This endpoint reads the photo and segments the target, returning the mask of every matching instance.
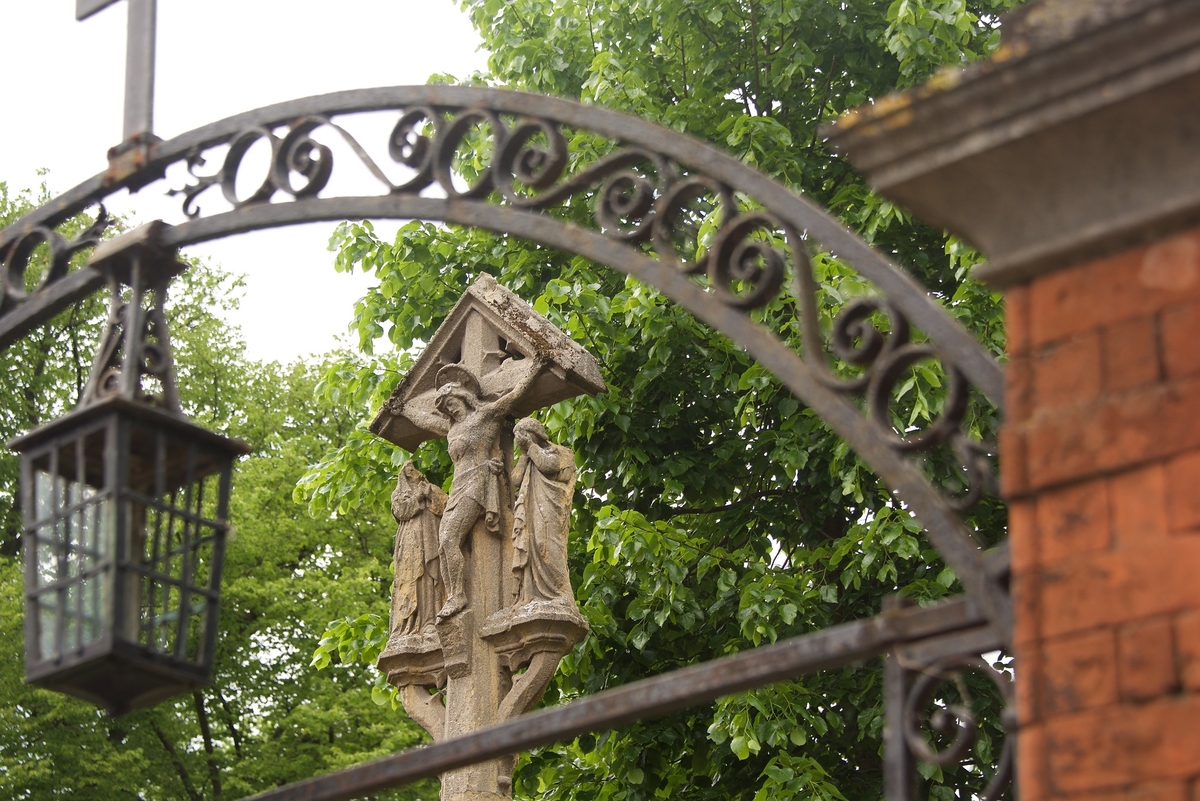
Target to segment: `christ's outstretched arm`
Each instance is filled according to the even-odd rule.
[[[518,383],[498,398],[486,405],[488,412],[497,416],[503,416],[509,414],[513,407],[517,404],[546,366],[547,362],[544,356],[539,354],[531,359],[532,363],[526,373]]]
[[[423,408],[419,404],[410,401],[402,406],[401,413],[413,423],[421,428],[432,432],[436,435],[444,437],[448,434],[450,426],[450,420],[440,414],[431,412]]]

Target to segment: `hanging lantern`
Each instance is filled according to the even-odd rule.
[[[78,409],[13,441],[9,446],[19,453],[26,604],[26,681],[101,705],[115,715],[152,704],[207,683],[212,665],[232,463],[247,447],[190,423],[180,410],[163,307],[168,281],[183,268],[173,253],[154,246],[163,224],[153,223],[98,247],[90,264],[107,275],[111,297],[110,315]]]

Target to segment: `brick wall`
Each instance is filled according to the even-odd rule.
[[[1154,244],[1043,276],[1006,291],[1009,338],[1008,421],[1001,437],[1004,494],[1010,501],[1010,540],[1013,562],[1018,668],[1019,778],[1022,801],[1061,799],[1200,801],[1200,228]]]

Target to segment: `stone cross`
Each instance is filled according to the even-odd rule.
[[[155,67],[156,32],[156,0],[126,0],[129,4],[128,13],[126,73],[123,130],[123,141],[128,144],[136,137],[146,138],[152,135]],[[120,0],[76,0],[76,20],[84,20]]]
[[[437,740],[462,735],[527,712],[541,698],[561,659],[588,631],[576,606],[567,574],[567,538],[575,478],[574,453],[550,440],[536,419],[512,419],[574,395],[606,391],[594,358],[524,303],[485,274],[468,289],[370,426],[373,432],[411,451],[425,439],[445,435],[454,469],[449,495],[429,482],[410,462],[401,470],[391,504],[398,523],[390,637],[377,665],[400,690],[406,711]],[[448,772],[442,776],[442,801],[499,801],[510,797],[514,757]],[[521,451],[514,464],[514,441]]]

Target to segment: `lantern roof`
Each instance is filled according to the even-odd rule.
[[[508,388],[520,371],[516,365],[525,358],[541,356],[548,365],[514,409],[515,415],[526,415],[535,410],[581,394],[596,394],[608,391],[595,358],[590,353],[487,273],[480,275],[457,302],[407,375],[403,378],[370,424],[370,431],[410,452],[435,434],[417,425],[402,412],[406,403],[418,403],[432,408],[438,371],[449,364],[462,364],[473,372],[485,394],[499,394]]]
[[[16,452],[22,452],[62,433],[104,417],[115,412],[153,427],[164,429],[224,452],[234,458],[250,453],[252,449],[246,443],[206,429],[193,423],[183,415],[158,408],[143,401],[137,401],[115,395],[85,405],[59,418],[44,424],[8,442],[7,447]]]

